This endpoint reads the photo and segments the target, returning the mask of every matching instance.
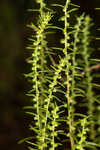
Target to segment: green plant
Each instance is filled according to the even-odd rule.
[[[53,4],[52,7],[61,7],[63,15],[59,19],[63,24],[63,28],[53,25],[52,19],[55,15],[55,12],[50,9],[46,7],[45,1],[41,0],[35,0],[39,5],[39,10],[32,9],[31,11],[39,11],[39,17],[37,25],[34,24],[28,25],[35,33],[34,36],[32,33],[30,40],[32,44],[26,48],[32,50],[32,55],[29,62],[31,64],[32,72],[24,76],[27,77],[31,80],[32,88],[27,95],[31,97],[32,101],[32,105],[24,107],[27,111],[25,112],[33,116],[33,121],[29,128],[33,132],[33,136],[23,140],[29,144],[28,149],[33,150],[55,150],[64,149],[64,144],[66,149],[76,150],[93,149],[97,150],[100,146],[99,139],[100,141],[100,120],[98,114],[100,114],[100,110],[98,104],[100,104],[99,97],[96,93],[95,87],[100,87],[98,84],[94,83],[98,73],[92,72],[100,67],[98,63],[100,60],[99,58],[92,58],[93,50],[91,47],[91,33],[90,35],[91,27],[91,20],[89,16],[84,14],[76,17],[75,25],[71,19],[72,15],[75,15],[77,10],[79,6],[72,4],[71,0],[67,0],[64,5],[57,4]],[[54,34],[58,31],[61,32],[63,38],[61,40],[60,47],[50,46],[47,38],[49,34]],[[98,132],[95,132],[97,128]]]

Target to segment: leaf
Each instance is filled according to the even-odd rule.
[[[78,113],[74,113],[73,116],[79,116],[84,118],[87,117],[86,115]]]
[[[38,144],[33,143],[29,141],[24,141],[27,143],[34,146],[38,147]]]
[[[72,3],[70,3],[70,5],[76,7],[80,8],[80,6]]]
[[[38,115],[32,112],[25,112],[25,113],[33,116],[37,116]]]
[[[61,93],[65,95],[66,95],[66,92],[62,91],[64,90],[56,89],[56,91]]]
[[[86,141],[86,144],[88,145],[97,146],[95,147],[100,147],[100,144],[98,144],[91,142]]]
[[[64,84],[60,82],[62,81],[61,79],[59,83],[59,81],[56,82],[62,87],[65,88]]]
[[[29,9],[26,11],[31,12],[36,12],[34,11],[38,12],[41,10],[37,9]]]
[[[35,132],[36,133],[38,133],[38,129],[35,128],[31,125],[29,125],[29,129]]]
[[[79,88],[74,88],[74,91],[75,89],[77,93],[77,91],[83,94],[85,94],[85,91]]]
[[[64,8],[64,6],[59,4],[53,4],[50,6],[55,6],[59,7]]]
[[[23,109],[34,109],[33,106],[24,106]]]
[[[100,40],[100,37],[96,37],[96,40]]]
[[[50,31],[43,33],[46,35],[52,34],[55,34],[57,32],[52,31],[54,32],[48,32]]]
[[[57,29],[63,31],[63,28],[62,28],[55,26],[49,26],[46,28]]]
[[[100,100],[99,100],[95,98],[94,97],[95,103],[96,101],[99,105],[100,104]]]
[[[66,13],[70,13],[78,10],[78,8],[74,8],[70,10]]]
[[[63,51],[63,48],[55,47],[50,47],[53,49]]]
[[[84,95],[80,94],[74,94],[75,96],[73,97],[84,97]]]
[[[58,97],[53,95],[53,99],[54,97],[58,102],[62,102],[63,103]]]
[[[35,30],[36,31],[38,31],[38,29],[33,23],[30,25],[25,25],[28,27]]]
[[[23,139],[19,141],[18,140],[18,144],[20,144],[26,141],[27,140],[35,139],[34,138],[34,136],[30,136],[32,137],[28,137]]]
[[[92,83],[93,86],[97,88],[100,88],[100,85],[95,83]]]
[[[32,94],[26,94],[27,96],[34,97],[36,95]]]
[[[100,59],[89,59],[92,61],[100,62]]]
[[[64,110],[57,113],[58,115],[64,113],[62,112],[66,112],[64,111]]]
[[[95,8],[95,10],[100,10],[100,8]]]

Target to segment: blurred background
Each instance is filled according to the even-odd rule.
[[[29,84],[25,78],[24,77],[24,73],[27,73],[29,67],[26,61],[29,56],[28,51],[24,48],[27,46],[28,42],[27,38],[30,36],[30,32],[28,28],[27,30],[26,24],[27,24],[33,21],[35,24],[35,18],[36,20],[35,14],[27,12],[28,7],[29,8],[34,8],[35,6],[35,0],[0,0],[0,149],[3,150],[25,150],[27,149],[25,144],[24,143],[20,145],[18,143],[19,140],[30,135],[29,131],[28,130],[28,125],[31,120],[24,112],[22,108],[24,106],[28,104],[29,103],[28,98],[25,94],[29,88]],[[100,7],[100,0],[77,0],[79,1],[73,0],[74,4],[78,4],[81,6],[79,12],[80,13],[84,11],[92,17],[95,25],[95,28],[100,27],[100,11],[96,10],[93,9],[96,7]],[[48,6],[52,1],[50,0],[45,0],[48,2]],[[95,48],[96,48],[100,45],[98,41]],[[53,4],[54,3],[56,3],[56,0],[53,0]],[[66,0],[62,0],[63,4]],[[98,35],[98,31],[94,34]],[[62,1],[58,0],[58,3]]]

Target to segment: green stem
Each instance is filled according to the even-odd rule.
[[[66,71],[67,80],[66,78],[67,82],[67,91],[66,95],[68,107],[68,112],[69,126],[70,140],[71,145],[71,149],[73,149],[74,145],[73,135],[72,126],[73,128],[73,124],[72,121],[73,123],[72,116],[72,112],[70,104],[71,104],[70,93],[70,82],[69,67],[69,61],[67,57],[68,57],[68,43],[69,45],[68,41],[67,36],[68,38],[68,30],[67,32],[68,28],[68,21],[66,15],[67,17],[67,12],[70,1],[71,0],[67,0],[66,2],[65,11],[65,34],[64,32],[65,36],[65,56],[67,61],[66,62],[67,66]]]

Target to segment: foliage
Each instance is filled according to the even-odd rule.
[[[64,5],[56,4],[52,4],[53,9],[58,7],[62,9],[63,16],[59,17],[59,21],[63,23],[62,28],[56,25],[53,25],[53,21],[52,21],[55,16],[55,11],[51,10],[52,9],[46,7],[45,1],[41,0],[35,0],[39,5],[39,9],[31,9],[35,13],[39,12],[39,17],[37,25],[33,23],[27,26],[32,29],[32,36],[28,39],[31,41],[31,45],[26,48],[32,51],[32,55],[29,61],[32,69],[31,73],[24,75],[31,80],[32,88],[27,95],[31,96],[32,102],[32,106],[26,106],[25,108],[27,113],[33,116],[33,121],[29,128],[32,132],[34,136],[21,140],[27,142],[29,146],[28,149],[33,150],[58,150],[64,148],[65,144],[65,149],[76,150],[92,149],[97,150],[100,146],[100,110],[98,105],[100,104],[99,98],[100,96],[95,92],[97,87],[99,91],[100,86],[95,83],[98,72],[100,59],[96,58],[92,58],[94,51],[91,47],[92,43],[91,38],[91,28],[92,26],[91,19],[88,15],[82,14],[81,16],[77,16],[74,24],[72,21],[72,16],[75,16],[77,10],[79,6],[72,4],[71,0],[67,0]],[[60,47],[53,46],[51,47],[49,46],[49,42],[47,38],[50,34],[55,34],[55,32],[62,32],[62,37],[63,37],[60,41]],[[34,30],[35,34],[33,34]]]

